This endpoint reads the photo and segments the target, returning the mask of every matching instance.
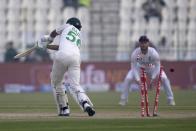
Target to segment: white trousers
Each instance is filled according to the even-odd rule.
[[[64,82],[65,74],[67,71],[68,81],[71,86],[75,90],[74,95],[77,96],[78,103],[82,104],[85,100],[86,101],[88,102],[89,99],[85,92],[81,92],[82,88],[80,85],[80,56],[72,54],[67,54],[63,52],[59,51],[57,51],[54,57],[53,65],[51,75],[51,84],[53,88],[54,86],[54,96],[57,104],[57,108],[59,112],[59,108],[63,107],[68,106],[68,101],[67,96],[65,93],[63,82]]]
[[[128,100],[129,90],[129,89],[133,83],[138,85],[138,89],[139,88],[139,84],[137,83],[136,83],[132,70],[128,70],[130,71],[128,72],[125,79],[123,83],[123,88],[121,96],[121,100],[122,99]],[[163,87],[166,93],[167,97],[167,99],[174,99],[173,93],[171,87],[170,82],[164,71],[164,70],[162,71],[161,82]]]

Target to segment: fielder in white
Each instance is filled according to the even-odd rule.
[[[156,79],[159,73],[160,69],[160,60],[158,52],[153,48],[151,47],[149,47],[150,42],[148,38],[145,36],[141,36],[139,39],[139,47],[136,48],[133,52],[131,56],[131,65],[132,69],[130,69],[125,78],[123,84],[123,88],[119,104],[123,106],[127,104],[128,101],[129,89],[133,84],[138,86],[139,88],[140,76],[140,67],[144,67],[148,78],[152,81],[150,81],[150,86],[153,86],[155,83],[157,79]],[[163,71],[162,73],[161,82],[164,89],[166,93],[168,102],[169,105],[173,105],[174,107],[175,103],[174,98],[169,79],[167,77],[165,72]]]
[[[53,88],[54,97],[56,102],[59,116],[69,116],[70,112],[67,95],[64,89],[64,84],[63,86],[65,72],[66,73],[67,72],[68,77],[68,81],[70,85],[70,91],[73,97],[83,110],[83,111],[88,113],[89,116],[93,116],[95,114],[95,110],[93,109],[93,105],[89,98],[84,91],[80,85],[80,52],[81,40],[80,36],[81,36],[80,32],[81,28],[81,23],[79,19],[74,17],[67,20],[66,24],[56,29],[49,34],[51,35],[46,35],[42,37],[40,41],[38,43],[39,47],[45,47],[49,49],[58,50],[55,54],[53,62],[53,65],[51,75],[51,84]],[[50,44],[57,35],[60,35],[60,44],[58,45],[52,45]]]

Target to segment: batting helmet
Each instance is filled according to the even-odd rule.
[[[80,20],[78,18],[72,17],[73,18],[69,18],[66,23],[72,25],[78,29],[79,30],[80,30],[82,26]]]

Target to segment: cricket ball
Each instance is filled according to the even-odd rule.
[[[174,69],[172,68],[170,68],[170,72],[174,72]]]

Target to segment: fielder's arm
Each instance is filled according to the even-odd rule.
[[[159,55],[156,51],[153,53],[153,59],[152,57],[153,61],[153,62],[155,66],[155,67],[152,73],[152,78],[150,79],[154,79],[152,80],[156,79],[157,75],[158,76],[160,72],[160,66],[161,68],[160,63],[160,59]]]

